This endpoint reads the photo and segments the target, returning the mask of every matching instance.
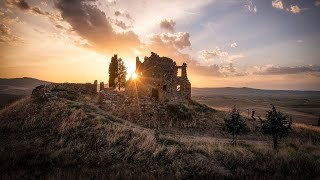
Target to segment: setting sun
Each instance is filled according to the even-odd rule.
[[[136,73],[134,73],[136,72],[132,73],[132,77],[133,79],[137,79],[137,77],[138,77]]]

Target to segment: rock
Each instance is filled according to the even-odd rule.
[[[202,154],[200,153],[194,153],[194,157],[196,162],[205,164],[209,162],[208,158]]]

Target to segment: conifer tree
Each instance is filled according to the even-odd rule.
[[[230,133],[232,134],[233,138],[233,145],[236,146],[237,144],[237,138],[239,135],[247,133],[248,131],[246,124],[246,123],[242,118],[240,115],[239,109],[238,111],[236,108],[237,107],[234,107],[231,112],[230,116],[229,117],[225,119],[225,125]]]
[[[280,139],[286,135],[287,135],[289,131],[291,128],[292,123],[292,119],[288,120],[288,116],[283,114],[282,112],[276,110],[275,106],[272,105],[272,109],[268,111],[267,112],[266,116],[266,120],[262,125],[262,129],[264,134],[267,134],[272,136],[273,143],[273,147],[276,151],[277,150],[278,144],[279,139]]]
[[[117,77],[115,83],[116,83],[116,87],[118,87],[119,92],[120,90],[120,89],[125,87],[126,83],[127,68],[126,67],[122,59],[120,59],[122,58],[118,59],[118,70]]]
[[[111,61],[109,65],[109,87],[111,88],[115,88],[116,86],[115,81],[118,75],[118,62],[117,55],[114,55],[111,59]]]

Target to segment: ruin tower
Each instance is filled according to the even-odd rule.
[[[169,101],[181,101],[190,100],[191,96],[191,84],[188,79],[187,74],[187,64],[183,63],[181,66],[177,66],[175,62],[171,59],[166,57],[161,57],[156,54],[152,52],[150,57],[145,57],[142,63],[137,56],[136,61],[136,69],[135,71],[138,76],[138,79],[130,79],[127,84],[126,91],[130,94],[137,94],[141,97],[145,97],[162,102]]]

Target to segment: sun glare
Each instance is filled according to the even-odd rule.
[[[134,73],[136,72],[132,73],[132,77],[133,79],[137,79],[137,77],[138,77],[136,73]]]
[[[129,61],[126,61],[125,64],[127,68],[127,73],[126,80],[129,80],[132,75],[135,71],[136,69],[135,64]]]

